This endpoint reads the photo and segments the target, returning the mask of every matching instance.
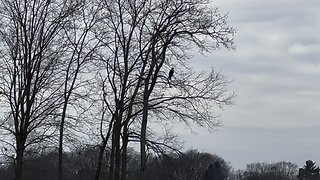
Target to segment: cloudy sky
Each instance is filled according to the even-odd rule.
[[[223,74],[233,81],[228,88],[237,92],[234,105],[225,109],[220,119],[224,126],[211,134],[204,129],[197,128],[197,134],[190,134],[190,131],[185,131],[181,135],[186,147],[194,147],[200,150],[218,154],[230,163],[236,169],[244,169],[247,163],[258,162],[267,162],[288,161],[296,163],[299,167],[303,166],[304,162],[310,159],[320,164],[320,55],[320,0],[271,0],[267,1],[253,0],[214,0],[213,4],[220,8],[221,12],[229,12],[229,24],[238,30],[235,37],[236,51],[218,50],[201,58],[201,64],[196,68],[207,69],[209,65],[217,69],[221,69]]]

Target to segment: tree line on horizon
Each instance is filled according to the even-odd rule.
[[[247,164],[246,169],[244,170],[239,170],[234,173],[235,179],[238,180],[318,180],[320,179],[319,168],[316,164],[316,163],[311,160],[307,160],[302,168],[298,168],[298,167],[299,166],[294,163],[282,161],[283,162],[269,163],[255,163]]]
[[[161,180],[175,179],[206,180],[211,180],[212,177],[220,179],[226,179],[229,175],[231,168],[229,164],[219,156],[208,153],[203,153],[193,149],[180,154],[171,154],[158,156],[154,154],[148,154],[147,170],[146,175],[146,179]],[[97,164],[96,160],[99,149],[96,147],[91,146],[89,147],[79,147],[72,151],[65,153],[64,170],[66,175],[64,179],[71,180],[86,180],[91,179],[95,174],[95,169]],[[56,180],[58,177],[57,170],[58,172],[58,153],[53,150],[49,151],[40,153],[42,154],[27,153],[23,179],[26,180],[42,179],[49,180]],[[140,180],[139,171],[140,153],[130,147],[128,154],[127,179],[130,180]],[[3,179],[11,179],[14,174],[14,162],[8,161],[2,161],[0,168],[0,177]],[[109,171],[106,164],[111,160],[109,159],[104,159],[101,175],[101,179],[108,179]]]
[[[158,180],[244,180],[320,180],[319,168],[313,161],[309,160],[305,163],[304,167],[298,169],[297,165],[293,163],[284,161],[273,163],[254,163],[248,164],[244,170],[234,170],[230,164],[218,155],[199,151],[194,148],[180,154],[171,154],[159,156],[154,154],[148,154],[148,158],[146,176],[147,179]],[[65,179],[70,180],[87,180],[92,178],[95,173],[95,168],[97,164],[96,160],[99,149],[95,146],[88,146],[84,147],[79,147],[69,152],[65,152],[64,169],[66,174]],[[27,152],[25,166],[25,174],[22,180],[32,180],[36,179],[55,180],[58,178],[58,155],[57,151],[51,150],[39,154]],[[140,180],[139,173],[140,154],[131,147],[128,152],[127,180]],[[1,179],[11,179],[14,175],[14,162],[2,160],[0,163],[0,175]],[[111,159],[104,159],[105,162],[101,174],[101,179],[108,179],[109,172],[106,164]]]

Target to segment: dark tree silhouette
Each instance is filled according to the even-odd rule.
[[[299,172],[298,176],[299,180],[319,180],[320,178],[319,169],[320,171],[319,167],[316,166],[316,163],[311,160],[307,160],[303,168],[299,168]]]
[[[272,179],[279,180],[296,180],[297,172],[297,165],[290,162],[286,162],[282,161],[284,162],[270,163],[252,163],[247,165],[246,169],[242,172],[238,172],[237,176],[236,178],[240,180],[274,180]]]
[[[149,143],[155,139],[150,136],[149,123],[150,118],[165,122],[169,120],[183,122],[189,126],[189,122],[194,122],[199,125],[214,127],[218,125],[214,108],[217,104],[219,109],[231,103],[233,93],[228,94],[225,88],[228,81],[218,73],[213,71],[206,73],[195,73],[187,65],[189,54],[194,48],[202,52],[209,52],[221,47],[234,49],[233,40],[234,29],[226,24],[226,15],[220,14],[216,8],[210,7],[210,1],[204,0],[184,0],[178,1],[156,0],[131,1],[119,0],[104,0],[102,6],[101,23],[94,29],[103,30],[95,35],[100,42],[103,50],[97,52],[96,58],[103,67],[98,67],[107,70],[99,75],[102,92],[101,102],[102,106],[101,121],[99,128],[101,140],[101,147],[99,159],[103,158],[103,152],[110,144],[109,180],[125,180],[127,176],[127,149],[131,142],[138,142],[140,146],[140,180],[145,180],[146,175],[148,158],[147,154],[151,146],[166,146],[162,143]],[[173,64],[176,68],[170,78],[174,75],[178,83],[173,85],[174,91],[167,89],[167,83],[169,78],[167,70],[171,68]],[[97,166],[96,180],[99,178],[100,166]]]
[[[213,164],[210,164],[207,170],[206,171],[203,179],[206,180],[223,180],[224,178],[224,174],[223,172],[220,164],[219,161],[217,161]]]
[[[37,0],[33,1],[11,0],[0,1],[0,45],[0,104],[1,108],[0,125],[0,141],[8,148],[8,152],[14,152],[15,164],[15,180],[21,180],[25,152],[33,146],[38,146],[40,144],[48,143],[49,139],[53,139],[53,135],[55,131],[55,120],[59,115],[58,111],[61,106],[61,96],[59,93],[62,83],[61,78],[63,71],[59,68],[64,66],[62,59],[63,55],[66,51],[65,46],[64,36],[60,36],[64,26],[75,13],[78,7],[78,3],[66,0],[52,1],[47,1]],[[48,147],[45,144],[43,148]]]
[[[208,153],[199,152],[196,150],[191,150],[177,156],[175,153],[168,155],[161,155],[149,154],[148,167],[146,170],[146,179],[151,180],[201,180],[208,166],[213,169],[221,171],[223,175],[222,179],[227,179],[229,175],[231,167],[219,156]],[[92,180],[95,173],[95,168],[98,162],[96,160],[98,154],[99,148],[98,146],[77,146],[69,152],[64,152],[64,160],[63,167],[65,180]],[[36,153],[35,152],[27,151],[25,156],[26,162],[24,166],[24,173],[23,180],[58,180],[58,159],[59,153],[54,149],[48,150]],[[131,148],[127,150],[128,156],[127,175],[126,180],[141,180],[139,173],[140,153]],[[11,180],[14,174],[14,166],[12,162],[3,160],[0,159],[0,178],[6,180]],[[99,180],[106,180],[109,174],[107,166],[110,159],[106,156],[102,161],[103,166]],[[216,175],[215,173],[214,180],[220,179]],[[106,154],[110,153],[110,150],[106,150]],[[38,149],[32,149],[35,151]]]

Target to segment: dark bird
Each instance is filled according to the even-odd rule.
[[[173,66],[169,72],[168,80],[169,79],[170,81],[173,76],[174,72],[174,69]]]

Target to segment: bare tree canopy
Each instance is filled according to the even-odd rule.
[[[1,105],[4,110],[1,124],[2,130],[9,134],[9,138],[15,142],[14,144],[3,139],[16,153],[16,180],[21,179],[23,156],[25,149],[33,144],[37,144],[52,138],[56,129],[55,118],[60,115],[57,112],[61,105],[61,97],[60,90],[62,83],[60,79],[63,75],[64,62],[61,60],[65,51],[63,36],[60,34],[64,25],[75,12],[80,5],[72,1],[41,1],[1,0],[0,39],[1,47],[0,51],[1,55],[0,60],[0,79]]]
[[[212,71],[208,73],[195,74],[188,65],[188,55],[194,48],[198,48],[200,52],[210,51],[222,46],[230,49],[234,48],[232,37],[234,30],[226,24],[226,16],[220,14],[216,8],[211,8],[208,1],[201,0],[191,1],[184,0],[178,1],[167,1],[163,0],[157,1],[150,0],[138,1],[120,1],[106,0],[104,6],[105,12],[103,21],[100,25],[104,31],[99,38],[105,46],[105,50],[100,52],[107,74],[103,81],[104,100],[107,113],[110,118],[107,122],[108,129],[103,138],[104,146],[111,137],[111,146],[110,179],[125,179],[125,151],[129,141],[140,141],[141,161],[141,179],[143,179],[145,166],[147,160],[146,153],[149,140],[147,136],[148,119],[155,119],[167,121],[184,121],[187,125],[193,121],[201,125],[213,126],[217,125],[216,118],[212,106],[222,107],[231,103],[232,94],[227,93],[225,87],[228,82],[219,72]],[[168,72],[173,66],[175,70],[175,77],[168,77]]]
[[[235,30],[226,23],[227,15],[221,14],[217,8],[213,8],[209,0],[180,0],[176,1],[160,0],[123,0],[77,1],[66,0],[42,1],[2,0],[0,4],[1,8],[0,28],[0,102],[2,110],[0,128],[4,136],[0,141],[16,154],[16,180],[21,180],[24,151],[33,144],[40,148],[59,145],[59,180],[63,179],[63,144],[73,144],[79,134],[86,134],[96,142],[100,141],[95,180],[99,179],[104,156],[108,156],[108,175],[111,180],[125,180],[127,176],[127,151],[131,142],[140,144],[140,179],[146,179],[146,171],[149,152],[164,153],[168,150],[178,151],[172,144],[176,136],[168,131],[160,139],[150,127],[150,123],[156,122],[161,126],[182,122],[188,126],[193,123],[211,128],[218,125],[216,109],[232,103],[233,93],[228,91],[226,87],[229,82],[220,72],[213,69],[209,72],[195,72],[188,64],[190,56],[196,48],[200,53],[210,52],[221,47],[234,50],[233,37]],[[63,142],[67,132],[71,132],[73,140]],[[92,115],[85,117],[84,113]]]

